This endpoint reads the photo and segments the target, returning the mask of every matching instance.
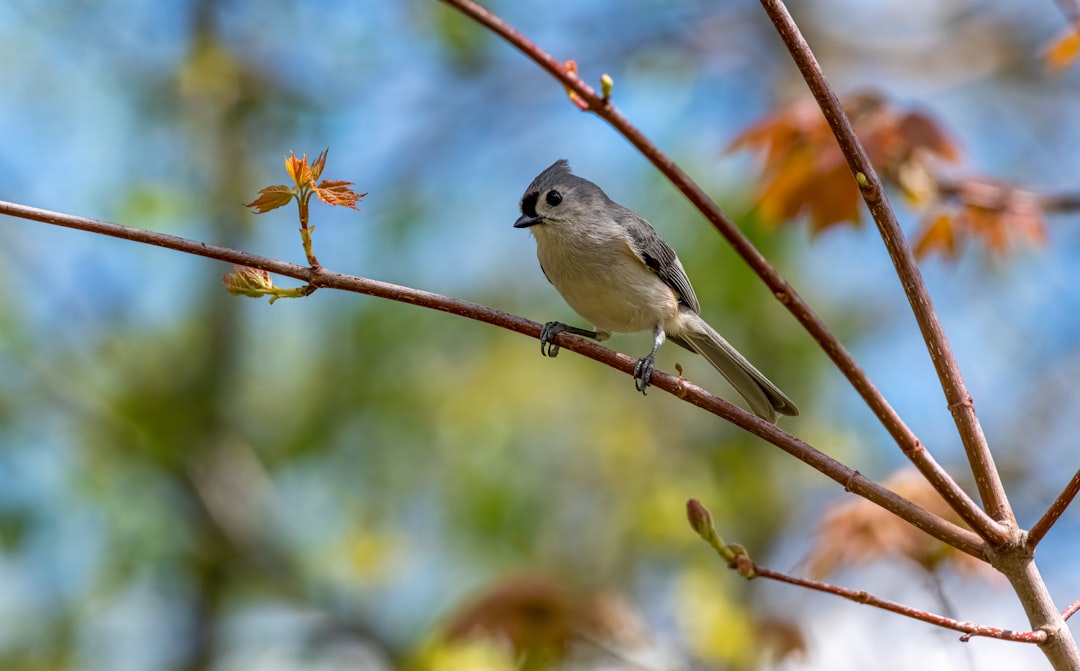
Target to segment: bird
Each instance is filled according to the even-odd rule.
[[[543,171],[527,187],[520,201],[520,215],[513,227],[532,231],[542,272],[569,306],[594,327],[592,331],[556,321],[546,322],[541,331],[541,354],[554,358],[560,349],[552,341],[558,333],[567,332],[603,342],[613,333],[653,332],[653,347],[649,353],[637,360],[634,371],[635,388],[644,394],[650,384],[657,352],[666,339],[702,356],[722,374],[757,416],[775,424],[780,417],[800,414],[795,404],[701,317],[700,303],[678,256],[646,219],[609,198],[598,185],[573,173],[567,160],[561,158]]]

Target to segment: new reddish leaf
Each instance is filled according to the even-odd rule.
[[[982,238],[994,255],[1004,256],[1018,240],[1034,244],[1043,244],[1047,238],[1041,211],[1031,208],[1008,206],[993,209],[967,203],[963,207],[957,221],[969,236]]]
[[[325,203],[332,206],[344,206],[356,210],[360,209],[355,204],[368,194],[364,193],[359,194],[351,190],[352,182],[340,180],[324,180],[313,188],[313,192]]]
[[[1060,71],[1072,65],[1080,55],[1080,31],[1072,30],[1051,44],[1044,54],[1044,60],[1048,68],[1053,71]]]
[[[311,180],[313,183],[319,179],[325,166],[326,161],[329,149],[328,148],[324,150],[310,166]]]
[[[306,153],[301,158],[297,158],[293,152],[290,152],[290,156],[285,159],[286,168],[297,187],[301,188],[313,185],[313,180],[311,168],[308,163]]]
[[[953,216],[946,213],[939,213],[925,220],[916,238],[914,245],[914,252],[917,258],[923,258],[932,253],[937,252],[950,259],[955,259],[958,249]]]
[[[259,198],[244,206],[254,208],[256,214],[261,214],[281,207],[289,203],[294,198],[294,192],[292,188],[284,185],[276,185],[263,188],[259,193]]]
[[[911,112],[901,117],[899,125],[899,132],[904,142],[911,151],[924,149],[937,156],[952,163],[959,163],[961,159],[961,153],[959,149],[945,133],[939,124],[928,116],[920,112]]]

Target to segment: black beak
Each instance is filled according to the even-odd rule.
[[[541,223],[541,219],[538,217],[532,217],[522,214],[513,225],[516,228],[526,228]]]

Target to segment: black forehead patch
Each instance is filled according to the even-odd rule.
[[[540,192],[534,191],[525,195],[521,203],[521,210],[523,214],[529,217],[537,217],[536,207]]]

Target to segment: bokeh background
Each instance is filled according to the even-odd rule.
[[[626,377],[569,353],[544,360],[534,340],[432,311],[331,291],[273,304],[226,295],[220,263],[30,222],[4,218],[0,236],[0,669],[507,669],[503,650],[454,638],[473,622],[516,622],[542,639],[582,628],[609,636],[574,636],[570,668],[829,669],[1042,668],[1034,648],[986,640],[958,644],[954,634],[793,588],[738,580],[687,527],[683,503],[698,497],[712,510],[724,535],[776,569],[800,571],[826,510],[847,498],[839,487],[764,444],[657,391],[642,399]],[[8,0],[0,5],[0,198],[303,261],[295,217],[287,208],[257,217],[243,207],[263,185],[284,183],[283,156],[330,149],[326,177],[351,180],[366,193],[361,213],[314,205],[315,252],[329,268],[473,300],[540,321],[574,318],[539,272],[529,234],[512,228],[522,189],[558,157],[653,222],[682,257],[710,320],[798,402],[804,414],[786,428],[870,476],[884,478],[904,464],[896,449],[831,364],[719,237],[637,153],[601,121],[572,107],[560,86],[510,47],[433,0],[323,2]],[[963,473],[964,459],[930,364],[884,250],[871,229],[843,227],[813,238],[802,226],[778,227],[753,215],[756,157],[723,151],[738,132],[806,91],[762,10],[750,0],[492,1],[488,5],[560,59],[575,58],[586,81],[613,76],[617,106],[704,186],[835,329],[939,461]],[[1080,73],[1048,74],[1039,55],[1067,24],[1051,0],[853,2],[793,3],[796,16],[839,92],[872,89],[933,115],[964,150],[964,169],[1052,192],[1076,188]],[[1080,295],[1073,280],[1080,244],[1075,217],[1049,219],[1049,243],[996,257],[974,244],[954,263],[930,257],[924,270],[1023,524],[1035,520],[1077,466],[1074,420],[1080,410]],[[841,571],[833,580],[967,620],[1025,630],[1024,616],[1008,587],[945,565],[933,576],[899,557]],[[1061,606],[1080,596],[1076,513],[1069,512],[1039,549],[1040,566]],[[733,398],[707,364],[671,346],[658,363]],[[648,335],[616,336],[610,346],[633,355],[646,350]]]

